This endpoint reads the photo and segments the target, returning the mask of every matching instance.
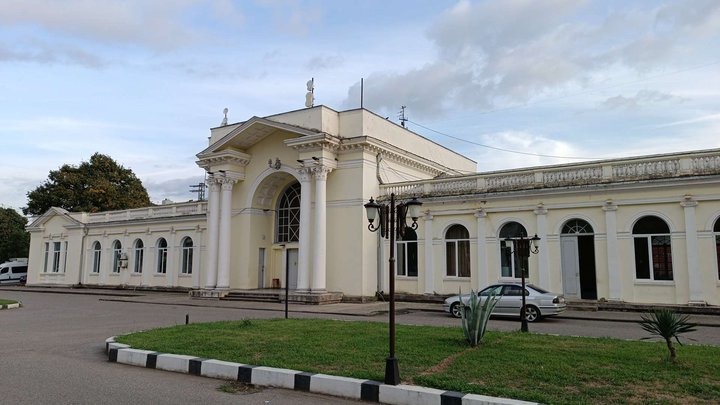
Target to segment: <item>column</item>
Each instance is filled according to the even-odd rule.
[[[230,178],[222,178],[219,226],[218,262],[217,283],[217,289],[229,289],[230,252],[231,248],[231,221],[232,199],[232,191],[235,180]]]
[[[300,176],[301,192],[300,211],[298,264],[297,287],[297,291],[306,292],[310,290],[310,259],[311,235],[310,228],[311,224],[310,220],[311,212],[311,173],[309,168],[299,168]]]
[[[686,247],[687,257],[687,264],[689,291],[689,299],[690,303],[704,303],[703,292],[700,268],[698,263],[699,255],[696,215],[696,208],[698,204],[690,195],[686,195],[681,203],[684,210]]]
[[[619,255],[617,237],[617,222],[616,215],[617,207],[611,200],[607,200],[603,208],[605,215],[606,228],[607,250],[608,281],[609,285],[609,300],[620,301],[622,296],[621,291],[621,285],[619,263],[618,259]]]
[[[486,224],[488,213],[481,209],[474,213],[477,221],[477,279],[477,289],[480,290],[489,284],[489,270],[487,264]]]
[[[539,282],[541,287],[546,288],[550,288],[549,281],[549,266],[548,262],[549,258],[549,254],[547,246],[547,210],[541,202],[534,211],[536,215],[537,225],[537,234],[540,238],[539,245],[538,264]]]
[[[312,280],[312,292],[322,292],[326,291],[326,194],[327,174],[332,170],[324,166],[319,166],[314,168],[315,180],[315,228],[314,259],[313,257],[314,269]]]
[[[433,253],[434,248],[433,243],[433,216],[427,210],[424,216],[424,230],[425,262],[425,279],[424,294],[433,294],[434,290],[434,257]]]
[[[220,190],[221,186],[213,176],[208,178],[210,192],[208,196],[207,229],[207,233],[205,271],[205,288],[215,288],[217,283],[218,241],[220,206]]]

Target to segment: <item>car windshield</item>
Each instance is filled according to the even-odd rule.
[[[546,294],[550,292],[540,287],[533,285],[530,284],[526,286],[529,287],[540,293]]]

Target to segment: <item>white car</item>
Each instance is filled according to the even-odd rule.
[[[10,261],[0,264],[0,284],[13,283],[22,283],[26,282],[28,265],[26,258],[17,259],[13,258]]]
[[[546,316],[550,316],[560,314],[566,310],[566,304],[563,295],[552,293],[531,284],[525,284],[526,308],[526,318],[528,322],[534,322],[539,320]],[[499,283],[490,286],[480,291],[478,296],[483,300],[490,295],[492,291],[497,289],[499,299],[491,315],[511,316],[520,317],[522,304],[522,285],[519,283]],[[446,299],[443,306],[444,311],[459,319],[461,315],[460,296],[453,296]],[[463,303],[468,304],[470,296],[470,294],[466,294],[462,296]]]

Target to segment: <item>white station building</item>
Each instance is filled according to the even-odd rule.
[[[212,128],[208,147],[197,155],[197,164],[208,172],[208,200],[110,212],[83,213],[54,208],[32,220],[28,286],[94,286],[190,290],[195,296],[220,297],[232,291],[289,286],[296,300],[314,302],[374,299],[377,291],[387,291],[389,241],[370,231],[363,204],[371,197],[385,202],[393,192],[401,202],[416,196],[423,204],[417,230],[408,229],[398,246],[394,272],[397,291],[412,294],[456,294],[500,281],[519,281],[521,267],[528,266],[530,282],[574,299],[691,305],[720,305],[720,149],[478,173],[475,162],[364,109],[338,112],[323,105]],[[538,235],[539,251],[523,263],[509,255],[510,244],[504,239]]]

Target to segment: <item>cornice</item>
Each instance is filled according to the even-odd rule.
[[[217,152],[201,153],[196,156],[200,159],[195,163],[202,168],[208,170],[213,166],[221,164],[230,164],[242,167],[247,166],[251,159],[251,155],[235,150],[227,149]]]

